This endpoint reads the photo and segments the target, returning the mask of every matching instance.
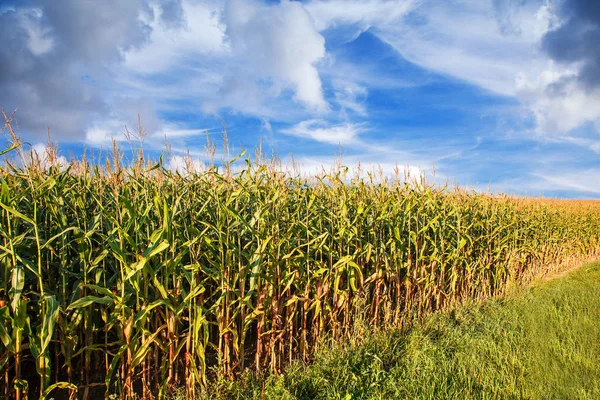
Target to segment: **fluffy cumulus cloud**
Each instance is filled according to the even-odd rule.
[[[283,105],[275,100],[286,96],[310,114],[326,113],[330,107],[324,96],[318,65],[326,55],[324,38],[315,27],[314,22],[302,3],[287,0],[269,5],[257,0],[202,0],[110,0],[101,2],[70,0],[55,2],[40,0],[14,1],[0,8],[0,34],[5,43],[0,49],[0,106],[10,111],[17,108],[20,127],[31,136],[44,135],[49,124],[54,136],[69,141],[89,140],[94,143],[105,136],[109,137],[142,112],[148,131],[160,132],[163,123],[158,116],[157,104],[183,98],[205,112],[215,115],[225,108],[262,118],[273,118]]]
[[[530,104],[538,122],[538,131],[556,133],[568,132],[587,122],[595,122],[596,130],[600,133],[600,50],[600,3],[596,0],[560,0],[553,6],[558,22],[546,32],[541,40],[541,48],[555,63],[554,67],[545,71],[535,80],[521,76],[519,82],[519,94]]]
[[[599,133],[600,113],[600,90],[582,85],[579,80],[576,72],[566,72],[549,69],[542,72],[535,78],[523,74],[518,75],[517,84],[518,97],[530,108],[535,117],[536,123],[536,131],[541,134],[550,134],[555,135],[566,134],[589,121],[595,122]]]
[[[145,19],[151,30],[147,42],[144,46],[131,49],[124,52],[125,64],[129,72],[144,76],[165,72],[198,59],[209,59],[226,54],[230,51],[225,41],[225,27],[221,20],[221,4],[210,1],[197,2],[193,1],[184,1],[164,0],[161,4],[152,3],[152,18]]]
[[[15,2],[12,7],[5,7],[0,12],[0,35],[3,39],[3,44],[0,48],[0,105],[9,110],[19,108],[18,116],[20,127],[32,135],[45,135],[47,124],[57,136],[68,139],[81,140],[90,123],[111,113],[110,96],[104,93],[102,83],[112,80],[114,72],[113,67],[122,61],[124,52],[144,46],[151,29],[144,21],[152,17],[153,9],[148,2],[140,0],[126,1],[110,0],[101,2],[69,0],[59,2],[34,0]],[[166,17],[171,24],[173,18],[179,18],[175,12]]]
[[[294,92],[297,100],[313,110],[323,111],[328,109],[328,105],[323,96],[321,79],[315,65],[325,57],[325,39],[315,28],[309,15],[301,3],[285,0],[275,5],[265,5],[255,1],[239,0],[229,0],[225,8],[224,19],[227,28],[226,32],[234,55],[243,62],[241,68],[247,69],[253,74],[267,80],[272,80],[271,88],[276,92],[289,86]]]

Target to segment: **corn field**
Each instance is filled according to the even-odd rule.
[[[592,202],[551,201],[476,193],[412,182],[397,176],[383,181],[346,175],[344,167],[314,178],[285,173],[274,162],[260,161],[234,172],[226,165],[184,175],[166,170],[159,164],[151,166],[141,158],[125,168],[117,155],[103,164],[74,160],[68,168],[7,164],[0,168],[0,397],[21,399],[54,396],[89,398],[98,392],[123,398],[162,398],[176,388],[184,388],[189,399],[199,397],[209,381],[217,376],[232,378],[246,369],[278,373],[293,359],[309,360],[321,339],[341,340],[350,335],[357,317],[381,329],[399,327],[430,312],[452,306],[465,299],[483,298],[501,293],[509,286],[600,254],[600,206]]]

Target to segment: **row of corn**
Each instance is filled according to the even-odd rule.
[[[600,207],[592,202],[573,203],[484,194],[431,186],[422,181],[406,181],[397,177],[380,180],[349,177],[342,168],[318,177],[298,177],[268,163],[250,164],[236,172],[216,167],[185,175],[140,163],[127,168],[110,159],[106,164],[75,162],[68,168],[6,165],[0,168],[0,396],[19,399],[65,393],[90,398],[99,391],[107,396],[156,398],[183,386],[190,399],[199,395],[208,382],[218,376],[234,377],[246,369],[278,372],[293,359],[309,360],[322,338],[339,340],[356,333],[353,322],[359,319],[377,327],[398,327],[431,311],[451,306],[467,298],[482,298],[502,293],[507,286],[600,254]]]

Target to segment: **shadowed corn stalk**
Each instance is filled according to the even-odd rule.
[[[117,148],[103,166],[82,160],[62,168],[50,160],[34,160],[18,142],[9,153],[19,152],[22,161],[0,167],[0,347],[1,395],[5,398],[21,398],[73,393],[86,399],[99,391],[130,398],[136,394],[148,398],[161,397],[182,386],[190,398],[200,395],[207,382],[219,375],[233,378],[247,367],[278,372],[293,358],[308,359],[323,336],[341,340],[354,332],[353,320],[368,321],[374,326],[393,327],[469,298],[482,298],[502,293],[508,286],[600,254],[600,207],[595,202],[566,202],[472,193],[459,189],[439,188],[400,177],[363,179],[349,176],[342,167],[322,176],[305,178],[284,172],[275,160],[252,163],[235,173],[227,164],[184,175],[150,164],[141,151],[127,168]]]

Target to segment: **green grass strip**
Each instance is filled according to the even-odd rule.
[[[317,354],[315,362],[309,365],[297,363],[288,367],[282,376],[261,379],[251,374],[234,383],[221,382],[212,388],[214,398],[316,399],[600,399],[600,263],[585,265],[569,274],[550,281],[542,281],[530,288],[523,288],[504,298],[468,304],[450,312],[434,314],[417,327],[401,332],[382,332],[355,338],[341,345],[331,346]]]

